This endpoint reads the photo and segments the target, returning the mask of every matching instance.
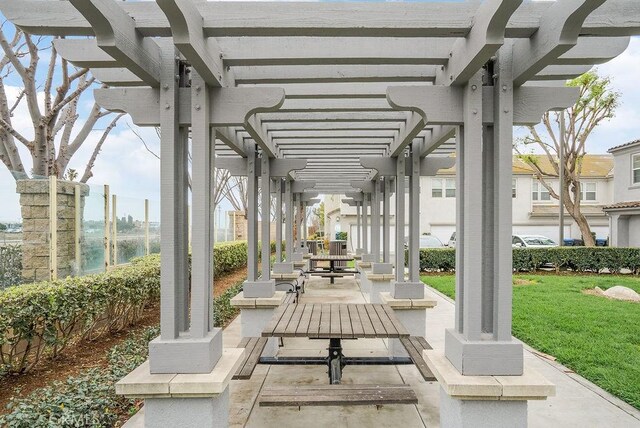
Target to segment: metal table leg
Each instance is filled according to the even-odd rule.
[[[330,384],[335,385],[341,383],[342,371],[345,365],[343,359],[344,355],[342,353],[341,339],[331,338],[329,345],[329,355],[327,359],[328,367],[328,372]]]

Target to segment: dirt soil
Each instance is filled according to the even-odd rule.
[[[48,359],[44,360],[27,374],[8,376],[0,378],[0,414],[4,414],[8,411],[6,407],[12,397],[20,398],[25,397],[38,388],[44,387],[57,380],[64,380],[86,369],[97,367],[106,367],[108,353],[111,348],[125,340],[130,333],[140,332],[151,326],[158,325],[160,320],[159,304],[155,304],[145,309],[142,319],[134,326],[129,329],[116,333],[106,335],[95,341],[81,341],[69,346],[56,360]],[[246,268],[240,268],[228,274],[215,279],[214,294],[217,297],[229,288],[246,278]]]

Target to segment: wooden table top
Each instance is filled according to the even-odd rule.
[[[354,256],[346,255],[313,255],[310,259],[314,261],[351,261],[355,259]]]
[[[380,304],[347,304],[332,303],[328,304],[289,304],[275,311],[274,315],[261,335],[265,337],[292,337],[352,339],[361,338],[393,338],[410,337],[409,333],[395,315],[389,306]]]

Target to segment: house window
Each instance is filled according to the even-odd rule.
[[[532,198],[533,201],[550,201],[550,195],[548,190],[538,181],[534,181],[533,183]]]
[[[445,197],[448,198],[455,198],[456,194],[456,184],[455,179],[445,179],[434,178],[432,181],[432,197],[437,198]]]
[[[581,188],[581,200],[586,201],[596,201],[596,183],[594,182],[585,182],[587,183],[582,183]]]
[[[516,198],[517,192],[517,180],[516,178],[512,178],[512,198]]]
[[[632,155],[632,184],[640,184],[640,153]]]

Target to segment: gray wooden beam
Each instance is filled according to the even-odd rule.
[[[538,73],[560,56],[576,45],[583,24],[588,15],[603,4],[607,0],[558,0],[550,7],[541,18],[539,30],[528,40],[519,40],[513,45],[514,63],[514,84],[517,86],[521,85]]]
[[[99,47],[149,85],[153,87],[159,86],[160,76],[160,49],[155,40],[143,37],[136,29],[134,20],[122,9],[120,4],[112,0],[68,0],[78,10],[91,25]]]

